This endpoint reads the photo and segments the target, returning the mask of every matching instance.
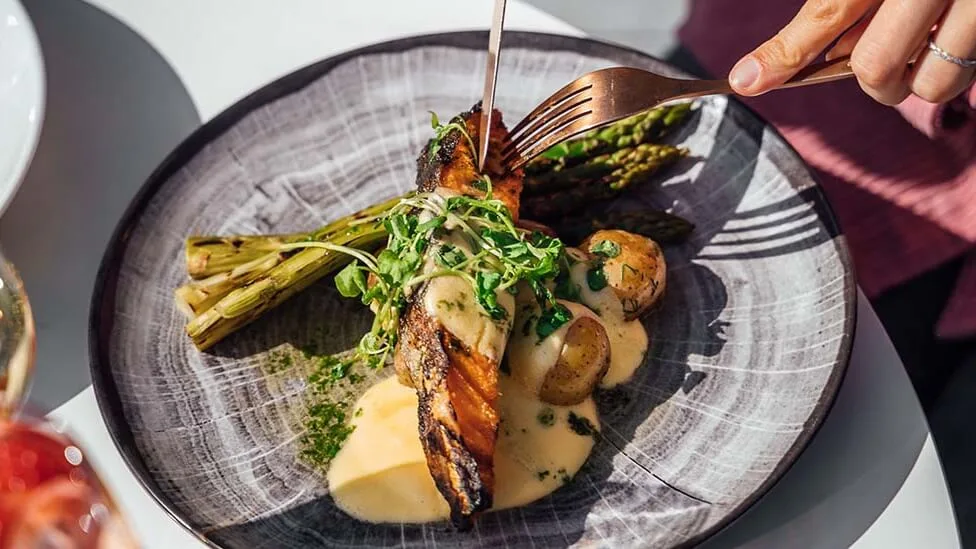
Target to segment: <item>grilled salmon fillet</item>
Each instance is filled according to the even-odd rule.
[[[417,188],[423,192],[432,192],[439,188],[445,188],[467,196],[484,197],[484,192],[473,185],[479,175],[475,161],[475,154],[466,138],[456,129],[444,136],[436,153],[431,155],[431,147],[427,145],[418,160]],[[491,178],[493,196],[506,204],[514,219],[518,223],[519,200],[522,190],[522,169],[510,173],[501,167],[501,151],[508,140],[508,132],[504,125],[501,114],[496,108],[492,117],[492,126],[489,136],[488,158],[485,163],[485,173]],[[481,109],[480,103],[461,116],[473,141],[478,144]]]
[[[411,294],[401,318],[394,363],[400,382],[415,388],[418,394],[419,433],[429,469],[437,487],[450,506],[452,522],[459,529],[469,529],[476,514],[491,507],[494,488],[493,458],[499,420],[497,409],[499,364],[510,332],[510,321],[494,321],[483,315],[483,326],[470,328],[478,333],[470,334],[468,325],[480,322],[446,322],[430,304],[438,302],[427,294],[444,290],[437,284],[452,283],[443,277],[426,282]],[[435,154],[428,145],[418,160],[418,189],[425,192],[442,190],[480,198],[485,192],[473,185],[479,176],[470,142],[455,129],[443,137]],[[497,111],[493,119],[486,173],[492,181],[493,195],[506,204],[513,216],[517,215],[522,182],[522,172],[506,173],[501,169],[498,154],[508,134]],[[461,116],[476,145],[479,134],[480,104]],[[451,286],[452,296],[471,288],[465,284]],[[472,289],[470,297],[470,311],[477,308]]]

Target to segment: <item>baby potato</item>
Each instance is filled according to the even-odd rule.
[[[560,300],[556,302],[568,309],[573,317],[541,340],[536,329],[541,310],[537,303],[529,303],[520,310],[515,322],[516,327],[511,334],[506,351],[506,363],[512,378],[529,391],[547,403],[558,405],[573,405],[584,401],[602,380],[609,368],[611,355],[610,342],[607,332],[600,318],[586,306],[568,301]]]
[[[590,235],[580,246],[589,253],[602,259],[604,263],[604,272],[607,282],[622,302],[625,317],[628,321],[637,318],[649,310],[660,301],[666,286],[666,262],[660,246],[654,241],[643,236],[620,230],[600,230]]]
[[[610,343],[605,329],[599,321],[591,317],[581,317],[574,320],[565,335],[563,347],[558,358],[546,375],[539,391],[539,399],[551,404],[565,406],[578,404],[590,396],[608,370],[610,363]]]

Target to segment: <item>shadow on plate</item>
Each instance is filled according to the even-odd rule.
[[[860,539],[892,501],[916,464],[928,434],[928,427],[910,382],[901,367],[901,362],[879,321],[863,296],[859,296],[857,328],[849,368],[834,404],[818,433],[796,462],[760,501],[718,534],[701,545],[703,549],[758,549],[801,546],[811,549],[831,549],[850,546]],[[828,208],[821,190],[808,189],[787,202],[730,216],[741,223],[734,228],[724,227],[723,233],[766,231],[774,235],[779,227],[791,227],[785,245],[771,246],[763,252],[774,255],[814,246],[834,234],[803,234],[810,213],[796,204],[797,199],[807,200],[820,213]],[[711,77],[687,49],[679,46],[667,57],[668,61],[699,77]],[[715,260],[754,257],[719,247],[709,254]],[[795,213],[779,217],[773,222],[760,221],[761,217],[777,211]]]
[[[858,326],[850,367],[835,403],[819,432],[791,469],[760,501],[724,531],[703,545],[706,549],[787,547],[800,546],[812,549],[828,549],[850,546],[863,535],[889,505],[916,464],[928,434],[928,427],[911,385],[890,342],[863,296],[859,307]]]
[[[633,380],[618,389],[599,393],[597,400],[606,433],[575,480],[550,496],[522,508],[487,514],[479,520],[479,530],[458,538],[446,524],[410,525],[366,525],[347,517],[342,538],[383,545],[386,540],[428,540],[436,536],[437,545],[450,545],[466,541],[490,544],[499,530],[504,531],[509,543],[530,542],[528,523],[552,524],[555,513],[559,531],[543,533],[546,547],[568,546],[581,541],[591,509],[613,490],[629,490],[633,484],[619,477],[620,465],[613,462],[622,458],[634,464],[629,469],[654,477],[654,497],[668,498],[669,508],[694,510],[711,504],[706,499],[672,483],[621,450],[648,416],[678,391],[691,392],[707,375],[690,367],[690,356],[717,356],[725,343],[719,318],[728,301],[728,291],[719,275],[694,260],[725,224],[712,218],[707,229],[686,244],[666,249],[670,266],[682,268],[682,275],[669,280],[669,291],[662,307],[664,311],[693,307],[701,314],[652,316],[647,322],[651,334],[661,334],[663,343],[653,343],[648,358]],[[358,302],[340,299],[330,277],[308,289],[301,300],[291,300],[216,346],[209,352],[222,357],[244,358],[287,344],[299,349],[311,347],[324,354],[349,349],[369,327],[372,317]],[[317,526],[337,516],[333,500],[327,495],[313,501],[256,520],[207,532],[208,538],[230,547],[287,542],[312,547],[328,543]],[[341,318],[342,329],[327,336],[310,327],[317,308],[330,318]],[[762,126],[754,123],[752,158],[744,158],[745,165],[754,167],[762,137]],[[743,183],[739,189],[726,189],[725,199],[738,203],[747,188]],[[708,173],[707,161],[701,180],[722,187],[724,178]],[[740,131],[727,120],[719,128],[719,134]],[[691,159],[683,166],[677,166],[678,173],[701,160]],[[653,360],[659,353],[666,353],[668,361]],[[698,120],[692,120],[686,131],[693,132]],[[750,173],[744,173],[741,181],[748,182]],[[640,198],[628,199],[640,206]],[[288,325],[288,330],[273,329]]]

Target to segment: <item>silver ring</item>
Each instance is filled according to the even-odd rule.
[[[955,64],[964,68],[971,68],[976,67],[976,59],[967,59],[955,56],[949,53],[935,44],[933,40],[930,39],[928,43],[928,49],[938,57],[945,61]]]

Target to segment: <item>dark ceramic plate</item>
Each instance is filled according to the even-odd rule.
[[[674,547],[695,544],[725,526],[757,500],[794,462],[826,415],[846,368],[852,339],[855,293],[846,244],[809,170],[774,130],[740,105],[720,97],[703,101],[692,120],[673,140],[690,148],[692,156],[657,185],[632,193],[620,207],[667,206],[698,224],[691,242],[668,249],[669,289],[662,310],[647,322],[653,342],[649,357],[632,382],[599,398],[605,437],[580,475],[553,495],[523,508],[483,516],[475,531],[458,535],[445,525],[370,525],[351,519],[336,508],[321,477],[295,459],[305,403],[302,377],[288,370],[269,375],[261,367],[274,348],[323,338],[335,351],[351,344],[368,328],[368,311],[343,299],[324,281],[206,353],[198,353],[183,333],[184,320],[174,306],[171,291],[186,280],[181,248],[186,235],[304,231],[412,187],[417,153],[430,135],[428,110],[448,115],[467,109],[479,98],[486,33],[462,32],[405,39],[364,48],[301,69],[255,92],[195,132],[163,162],[126,213],[104,260],[93,298],[91,344],[94,386],[104,418],[129,467],[168,512],[211,545],[224,548],[422,546],[540,546]],[[667,65],[636,52],[579,38],[507,32],[497,102],[511,124],[561,85],[592,69],[621,64],[674,73]]]

